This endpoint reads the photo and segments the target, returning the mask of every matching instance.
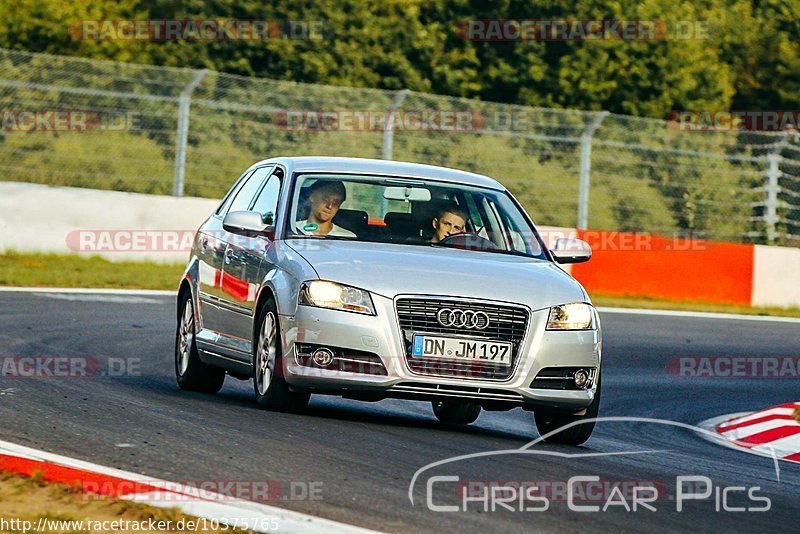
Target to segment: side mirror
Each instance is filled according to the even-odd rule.
[[[584,241],[578,239],[568,238],[557,238],[554,248],[551,251],[556,261],[561,264],[580,263],[588,261],[591,257],[592,253],[591,247]]]
[[[262,220],[262,216],[258,212],[250,211],[235,211],[227,213],[223,221],[223,228],[229,232],[239,234],[262,234],[266,232],[270,229]]]

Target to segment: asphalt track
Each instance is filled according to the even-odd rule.
[[[428,404],[393,400],[367,404],[330,397],[313,397],[309,412],[300,416],[259,411],[254,404],[250,383],[229,378],[218,396],[184,393],[177,388],[173,375],[174,302],[169,297],[137,296],[4,293],[0,295],[0,356],[62,356],[95,358],[104,370],[108,359],[141,363],[122,376],[0,378],[0,435],[3,440],[170,480],[182,481],[276,481],[283,490],[275,505],[368,528],[390,532],[643,531],[770,531],[796,523],[800,483],[800,465],[781,462],[779,479],[773,461],[715,445],[688,429],[645,422],[601,422],[583,448],[535,444],[530,454],[501,454],[455,461],[421,473],[414,487],[414,505],[409,501],[409,485],[415,473],[427,464],[465,454],[518,449],[538,437],[530,412],[484,412],[471,428],[446,428],[436,422]],[[600,415],[654,418],[693,424],[718,415],[752,410],[799,399],[798,379],[683,378],[667,372],[668,359],[680,356],[798,356],[800,324],[624,314],[604,314],[604,388]],[[501,506],[485,511],[482,503],[470,503],[466,512],[434,512],[426,505],[429,476],[459,476],[461,481],[529,481],[545,488],[576,476],[597,476],[611,484],[655,483],[661,492],[654,511],[640,507],[634,512],[615,505],[604,512],[575,512],[555,494],[546,511],[508,511]],[[679,514],[674,496],[677,476],[706,476],[718,487],[759,487],[753,495],[769,497],[771,508],[767,512],[720,511],[722,490],[707,499],[688,502]],[[436,505],[459,504],[454,483],[437,482],[431,497]],[[735,490],[726,504],[739,507],[763,507]],[[593,496],[601,500],[577,501],[578,505],[604,504],[608,495]],[[635,453],[642,453],[575,457],[579,453]],[[309,487],[316,493],[311,500],[304,495]]]

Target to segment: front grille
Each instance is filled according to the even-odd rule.
[[[404,338],[406,359],[411,371],[422,375],[495,380],[508,379],[513,372],[527,327],[528,311],[519,307],[451,300],[403,298],[396,301],[396,309],[401,330]],[[411,358],[411,349],[414,334],[425,334],[460,337],[493,341],[504,341],[513,343],[511,366],[501,367],[480,362],[459,361],[425,358]],[[485,330],[467,329],[453,326],[447,327],[440,324],[435,316],[441,307],[456,310],[468,310],[485,312],[491,321]]]

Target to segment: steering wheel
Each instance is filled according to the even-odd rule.
[[[465,232],[448,236],[439,242],[442,245],[465,250],[492,251],[499,250],[499,247],[489,240],[475,233]]]

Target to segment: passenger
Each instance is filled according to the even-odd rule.
[[[440,208],[436,215],[432,220],[432,225],[434,229],[434,233],[431,239],[430,243],[437,243],[451,235],[462,233],[465,231],[467,216],[466,212],[456,204],[452,203]]]
[[[333,223],[334,218],[338,212],[342,203],[346,200],[346,190],[344,184],[337,180],[319,180],[309,187],[309,195],[310,211],[307,219],[296,223],[297,230],[306,235],[313,235],[356,238],[354,233]]]

